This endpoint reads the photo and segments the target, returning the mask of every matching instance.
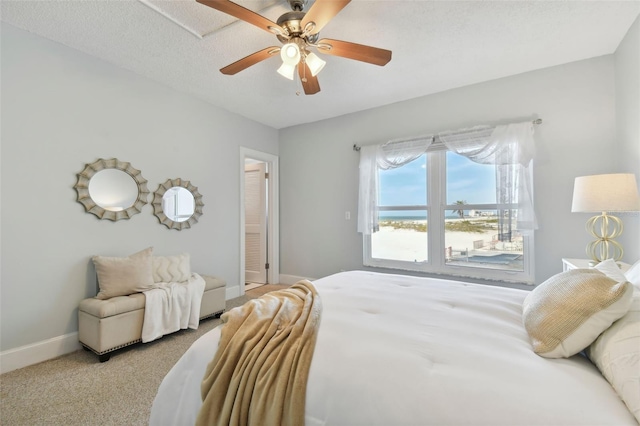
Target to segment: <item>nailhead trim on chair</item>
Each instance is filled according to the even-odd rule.
[[[136,340],[132,341],[101,352],[98,352],[87,346],[83,344],[84,345],[82,346],[98,355],[103,355],[114,351],[131,345],[137,343],[141,342],[141,338]]]

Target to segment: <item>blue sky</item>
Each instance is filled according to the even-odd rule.
[[[470,204],[479,203],[495,203],[495,166],[477,164],[459,155],[447,152],[447,204],[453,204],[460,199]],[[426,205],[426,156],[423,156],[400,168],[380,172],[380,205]]]

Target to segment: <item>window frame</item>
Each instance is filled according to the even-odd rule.
[[[459,278],[466,278],[517,283],[534,284],[534,238],[532,234],[523,236],[523,271],[514,271],[468,266],[445,264],[445,224],[444,217],[447,210],[451,210],[460,206],[446,205],[446,148],[432,145],[426,152],[427,174],[427,206],[378,206],[380,211],[391,210],[405,210],[418,207],[422,210],[426,210],[429,225],[427,239],[427,262],[415,262],[376,258],[372,258],[372,235],[364,235],[363,242],[363,266],[449,276]],[[470,204],[468,209],[497,209],[497,204]]]

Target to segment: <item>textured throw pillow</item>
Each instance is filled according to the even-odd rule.
[[[588,356],[610,383],[640,424],[640,290],[636,289],[634,293],[630,309],[626,314],[600,335],[587,351]]]
[[[187,281],[191,277],[190,260],[190,255],[186,253],[174,256],[153,256],[152,261],[153,277],[154,283],[163,282],[167,283],[176,282],[182,282]]]
[[[523,303],[523,322],[532,343],[534,350],[538,355],[549,358],[569,357],[581,351],[591,344],[595,339],[615,321],[624,315],[628,310],[631,302],[633,287],[627,282],[617,282],[595,269],[575,269],[555,275],[537,287],[528,295]]]
[[[107,299],[118,296],[122,296],[144,291],[150,289],[154,284],[152,272],[152,247],[123,258],[119,257],[114,257],[94,256],[92,259],[96,269],[100,290],[96,298],[101,299]]]

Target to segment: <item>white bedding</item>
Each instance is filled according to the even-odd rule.
[[[314,282],[323,304],[322,319],[308,381],[306,408],[306,425],[592,425],[636,425],[636,421],[610,385],[587,359],[579,355],[568,359],[545,359],[534,353],[522,324],[522,301],[528,293],[520,290],[433,279],[354,271],[336,274]],[[150,425],[193,425],[201,404],[200,385],[206,366],[213,357],[220,334],[218,327],[196,341],[163,380],[153,404]]]

